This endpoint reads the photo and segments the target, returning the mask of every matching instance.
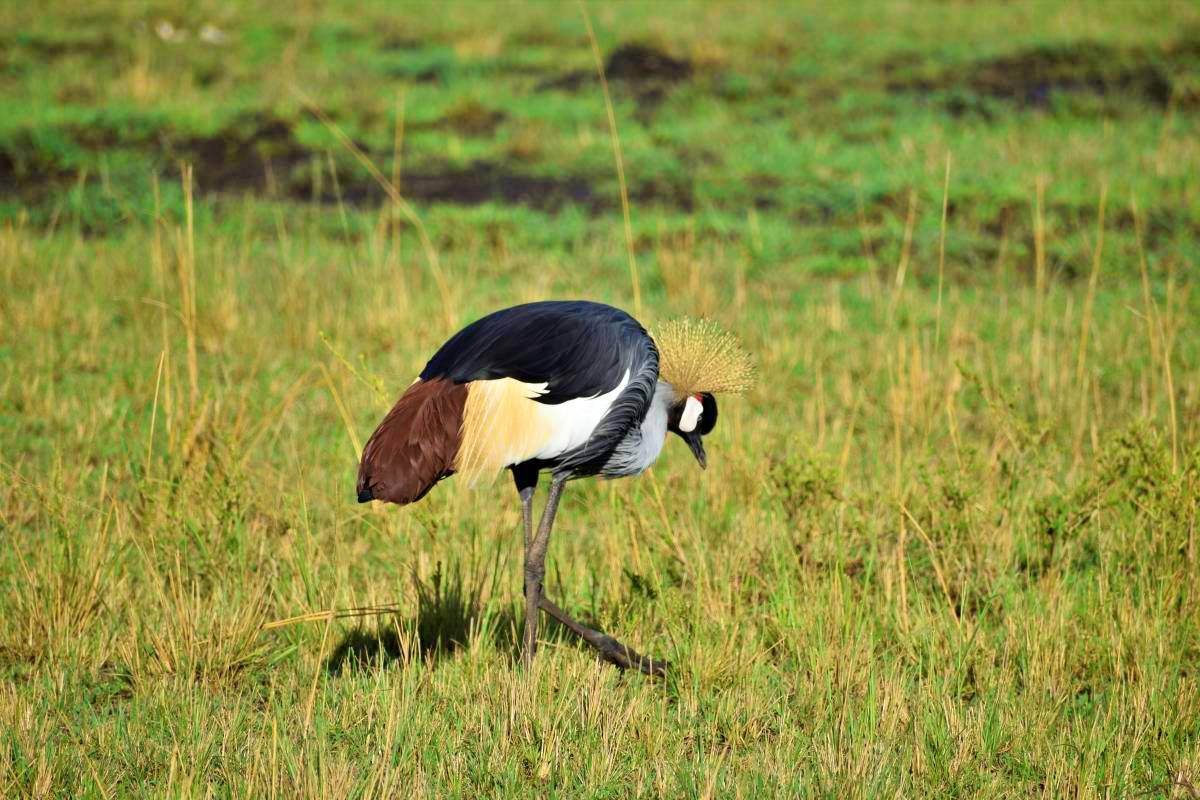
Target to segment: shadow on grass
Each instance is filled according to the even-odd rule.
[[[436,664],[452,656],[458,651],[482,639],[515,661],[519,659],[524,628],[523,602],[506,603],[499,608],[486,606],[482,601],[485,587],[494,586],[495,569],[467,579],[459,564],[446,569],[439,563],[428,580],[414,574],[413,579],[417,597],[416,613],[409,617],[393,616],[383,617],[374,627],[360,626],[346,632],[325,663],[329,674],[386,668],[396,664],[405,665],[417,659]],[[539,642],[572,641],[574,637],[567,628],[543,614],[539,626]],[[514,600],[520,600],[519,593],[514,593]]]

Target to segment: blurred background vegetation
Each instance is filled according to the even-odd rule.
[[[1135,262],[1129,198],[1139,200],[1150,254],[1176,260],[1195,256],[1194,121],[1200,102],[1200,23],[1190,3],[881,4],[867,8],[820,10],[800,4],[674,3],[655,14],[646,5],[598,4],[596,10],[640,237],[680,236],[750,248],[756,262],[842,276],[897,261],[911,199],[918,208],[913,252],[927,257],[937,246],[945,154],[957,159],[946,262],[961,276],[1032,262],[1031,195],[1038,174],[1047,178],[1045,206],[1051,273],[1074,277],[1088,270],[1083,235],[1093,232],[1099,182],[1110,181],[1116,202],[1110,253]],[[257,4],[57,4],[53,8],[15,7],[6,16],[0,78],[6,101],[0,123],[0,207],[5,217],[74,224],[88,236],[110,236],[154,213],[151,175],[177,177],[181,160],[195,165],[198,193],[216,206],[245,194],[280,202],[377,206],[385,194],[357,159],[304,104],[322,109],[414,202],[477,212],[471,217],[538,246],[568,246],[599,227],[588,223],[620,207],[604,108],[587,35],[576,8],[512,4],[303,6],[285,18]],[[159,202],[178,214],[181,202],[174,179]],[[336,231],[340,215],[323,214]]]

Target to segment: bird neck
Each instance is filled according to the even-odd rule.
[[[674,391],[670,384],[660,380],[656,385],[647,413],[640,425],[632,428],[617,446],[601,473],[608,477],[622,477],[640,474],[650,467],[658,458],[664,446],[667,435],[668,415],[675,396]]]
[[[652,448],[651,464],[657,458],[662,449],[667,435],[668,417],[670,408],[676,396],[670,383],[661,380],[657,382],[648,412],[640,427],[640,431],[643,437]]]

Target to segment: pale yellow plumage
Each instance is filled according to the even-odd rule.
[[[507,465],[530,459],[545,446],[553,433],[534,399],[539,393],[539,387],[510,378],[470,382],[464,411],[459,449],[455,461],[455,471],[470,483],[492,476]]]

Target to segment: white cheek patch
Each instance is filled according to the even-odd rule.
[[[695,430],[703,409],[703,403],[694,396],[689,396],[685,403],[678,426],[681,431],[689,433]]]

